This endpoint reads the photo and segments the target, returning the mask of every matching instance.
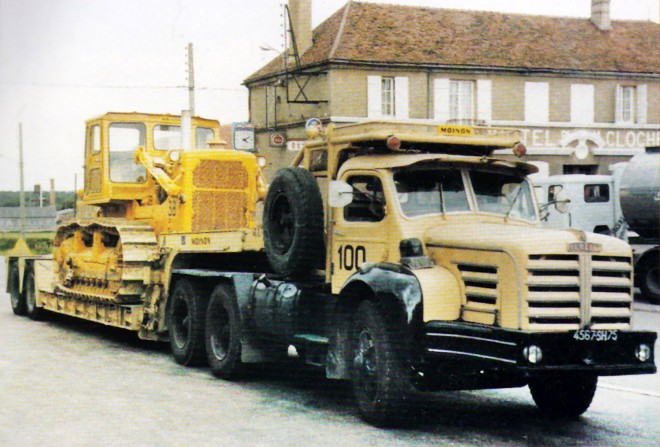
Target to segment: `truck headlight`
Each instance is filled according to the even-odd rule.
[[[541,348],[535,345],[531,345],[523,348],[523,355],[529,363],[534,364],[540,363],[543,357]]]
[[[635,353],[636,357],[642,362],[645,362],[651,358],[651,350],[649,346],[645,344],[641,344],[636,348]]]

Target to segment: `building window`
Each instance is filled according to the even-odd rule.
[[[473,120],[475,117],[474,111],[475,97],[474,93],[475,89],[475,81],[457,80],[450,80],[449,105],[449,120]]]
[[[631,123],[644,124],[647,122],[647,85],[618,85],[616,93],[616,123],[633,124]]]
[[[395,77],[382,77],[381,82],[381,112],[382,116],[391,117],[395,116]]]
[[[579,174],[594,175],[598,173],[598,165],[573,165],[567,164],[563,166],[563,174]]]
[[[629,123],[633,123],[635,120],[635,87],[631,86],[621,86],[620,89],[621,98],[620,107],[620,122]]]
[[[525,110],[525,121],[533,123],[547,123],[549,120],[549,84],[546,82],[525,82],[524,98]]]
[[[594,123],[594,86],[589,84],[573,84],[571,87],[571,123],[588,124]]]
[[[436,78],[434,82],[434,100],[433,118],[439,122],[444,123],[459,121],[470,121],[471,125],[475,119],[480,124],[485,124],[492,121],[492,83],[491,79],[467,80],[454,80],[446,78]]]
[[[393,77],[373,76],[367,76],[368,85],[367,92],[367,117],[376,119],[385,117],[389,118],[404,119],[409,119],[409,95],[408,91],[409,87],[408,77],[400,76]]]

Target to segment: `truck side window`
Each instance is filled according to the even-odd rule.
[[[605,184],[593,184],[589,185],[584,185],[584,199],[585,203],[600,203],[609,201],[609,185]]]
[[[144,183],[146,180],[146,169],[142,165],[135,163],[135,152],[138,147],[146,145],[146,129],[143,123],[111,123],[109,127],[109,156],[110,178],[111,182],[124,183]]]
[[[362,222],[378,222],[384,219],[385,213],[385,202],[382,184],[379,178],[372,176],[352,176],[346,182],[353,187],[353,201],[344,208],[344,218],[347,221]]]
[[[88,146],[92,154],[98,154],[100,151],[101,144],[100,129],[100,125],[95,125],[90,128],[90,134],[88,135],[89,139]]]

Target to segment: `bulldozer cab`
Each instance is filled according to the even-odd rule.
[[[87,121],[86,130],[85,161],[85,181],[83,193],[83,201],[88,204],[99,205],[115,202],[135,200],[147,195],[152,191],[152,186],[148,184],[148,171],[136,156],[139,147],[153,158],[166,158],[171,151],[179,151],[183,149],[181,120],[180,116],[133,113],[108,113],[100,117]],[[190,148],[209,148],[209,141],[219,137],[219,125],[218,121],[193,117],[191,121]]]

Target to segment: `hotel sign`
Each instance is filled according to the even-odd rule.
[[[524,144],[530,148],[544,148],[573,147],[576,141],[579,143],[589,141],[599,148],[618,148],[623,149],[642,148],[660,145],[660,130],[625,130],[589,129],[521,128]]]

